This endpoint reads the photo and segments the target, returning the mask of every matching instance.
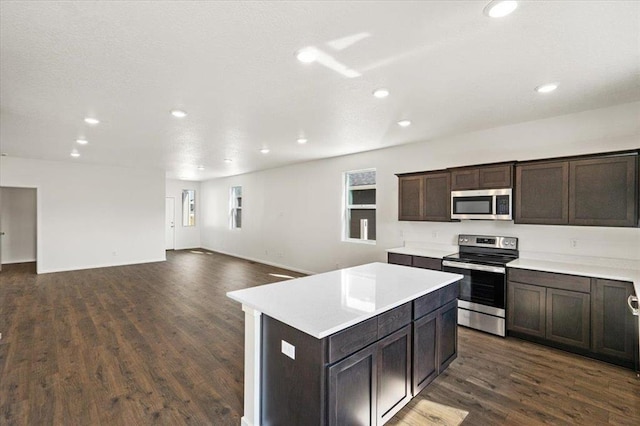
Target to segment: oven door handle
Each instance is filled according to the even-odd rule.
[[[500,267],[467,263],[458,262],[446,260],[443,260],[443,266],[448,266],[463,269],[474,270],[504,274],[506,272],[504,267]]]

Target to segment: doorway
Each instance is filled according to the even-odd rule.
[[[165,246],[166,250],[175,250],[175,198],[171,197],[166,197],[165,210]]]
[[[2,264],[28,263],[37,261],[37,188],[0,187],[0,271]]]

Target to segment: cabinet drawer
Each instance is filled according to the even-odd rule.
[[[412,314],[412,305],[410,301],[378,316],[378,340],[392,333],[410,323],[412,319],[411,312]]]
[[[408,266],[412,266],[412,257],[414,256],[409,255],[393,253],[388,253],[388,263],[390,264],[394,264]]]
[[[329,351],[329,363],[335,362],[377,341],[378,339],[378,317],[375,317],[334,334],[328,337],[329,341],[328,349]]]
[[[419,268],[437,270],[441,270],[442,259],[416,256],[413,256],[413,261],[412,266]]]
[[[417,319],[454,300],[459,296],[459,285],[457,282],[448,285],[431,293],[430,293],[419,298],[414,301],[414,312],[413,319]]]
[[[586,277],[560,274],[522,269],[514,268],[509,268],[509,280],[514,281],[541,286],[586,293],[590,293],[590,278]]]

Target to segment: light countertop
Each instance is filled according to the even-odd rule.
[[[461,279],[463,275],[383,263],[373,263],[363,265],[227,293],[228,297],[319,339],[340,331]]]
[[[392,253],[409,255],[425,257],[437,258],[441,259],[446,256],[457,253],[457,249],[447,250],[425,248],[415,247],[399,247],[385,250],[389,253]]]
[[[583,276],[633,282],[636,295],[640,295],[640,266],[636,269],[622,268],[601,266],[597,264],[586,264],[563,262],[535,259],[519,258],[507,264],[507,267],[536,270],[541,271]]]

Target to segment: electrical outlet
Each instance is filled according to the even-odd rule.
[[[570,247],[573,248],[577,248],[578,246],[578,240],[576,239],[570,239]]]
[[[295,346],[283,340],[281,340],[281,349],[282,353],[294,360],[295,360]]]
[[[438,231],[434,231],[436,230],[432,231],[432,238],[434,238],[434,239],[438,237]]]
[[[113,257],[117,256],[117,251],[112,251],[112,256],[115,256]]]

